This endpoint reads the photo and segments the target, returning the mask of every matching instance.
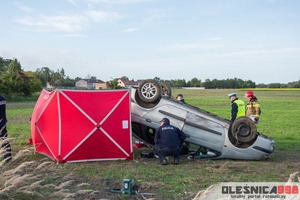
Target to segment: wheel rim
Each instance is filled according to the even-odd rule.
[[[247,125],[243,125],[238,128],[238,132],[241,137],[246,137],[250,135],[250,131],[248,126]]]
[[[143,85],[141,91],[142,94],[144,98],[149,99],[153,98],[157,93],[157,89],[155,85],[156,84],[151,83],[147,83]]]

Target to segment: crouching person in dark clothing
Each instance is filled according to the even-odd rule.
[[[160,122],[160,126],[156,131],[154,140],[155,144],[155,151],[159,158],[161,164],[163,165],[167,164],[166,156],[174,156],[174,164],[179,164],[179,156],[181,151],[181,147],[183,142],[186,138],[186,136],[181,130],[174,126],[170,125],[170,122],[168,118],[163,118]]]
[[[7,134],[6,125],[7,121],[6,116],[6,102],[5,98],[1,95],[0,96],[0,141],[2,148],[1,152],[3,152],[3,157],[7,163],[9,161],[12,159],[11,151],[11,147],[9,142],[7,139]]]

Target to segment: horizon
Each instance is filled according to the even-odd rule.
[[[158,77],[165,80],[180,79],[190,80],[196,78],[201,80],[212,79],[220,80],[238,77],[243,80],[250,80],[258,84],[285,83],[299,80],[300,74],[300,42],[299,38],[300,26],[300,1],[292,0],[255,0],[247,1],[233,0],[225,1],[219,0],[205,1],[201,0],[188,2],[176,0],[90,0],[32,1],[19,0],[15,1],[3,1],[0,8],[0,25],[3,29],[0,33],[0,55],[6,58],[18,58],[24,71],[34,71],[38,68],[47,67],[51,69],[59,69],[63,68],[70,78],[82,77],[91,75],[103,80],[109,80],[113,77],[119,77],[126,76],[135,79],[146,79],[152,77]]]

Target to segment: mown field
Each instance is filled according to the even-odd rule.
[[[141,158],[138,153],[152,150],[147,148],[135,149],[135,159],[131,161],[114,161],[62,164],[57,164],[53,162],[46,156],[34,153],[32,145],[27,145],[27,140],[31,137],[30,126],[30,117],[36,102],[9,102],[7,106],[8,129],[13,151],[14,158],[12,162],[1,166],[0,199],[125,199],[192,199],[196,197],[198,192],[207,189],[210,185],[220,182],[284,182],[288,180],[290,175],[300,170],[300,90],[257,90],[255,92],[261,104],[262,110],[261,121],[257,126],[259,132],[275,139],[275,151],[268,159],[256,161],[224,160],[216,160],[188,159],[183,156],[180,165],[170,165],[160,166],[157,159]],[[182,93],[185,97],[186,103],[196,106],[225,118],[230,118],[230,103],[227,94],[235,91],[241,99],[247,100],[243,98],[244,90],[193,90],[173,89],[173,96]],[[143,194],[128,196],[109,192],[113,188],[122,188],[122,181],[126,178],[134,179],[142,193],[152,193],[156,195]],[[295,181],[299,181],[296,177]]]

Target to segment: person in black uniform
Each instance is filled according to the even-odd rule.
[[[184,98],[182,94],[179,94],[176,96],[176,100],[180,103],[185,104],[185,102]]]
[[[154,140],[155,144],[155,151],[159,158],[160,162],[163,166],[167,164],[166,156],[174,156],[174,164],[179,164],[179,156],[181,151],[181,147],[183,142],[186,138],[186,136],[181,130],[174,126],[170,125],[170,122],[168,118],[163,118],[160,122],[160,126],[156,131]]]
[[[3,151],[3,156],[6,162],[10,161],[12,159],[11,152],[11,147],[9,141],[7,141],[7,134],[6,125],[7,121],[6,114],[6,102],[5,98],[1,95],[0,96],[0,140],[2,145]]]

